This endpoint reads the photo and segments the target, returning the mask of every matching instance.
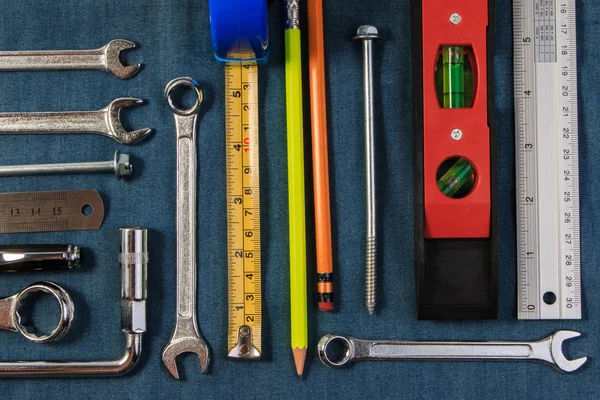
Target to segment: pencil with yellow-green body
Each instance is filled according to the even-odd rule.
[[[302,377],[306,356],[308,343],[306,261],[305,196],[303,126],[303,118],[301,33],[299,19],[299,0],[286,0],[285,55],[286,85],[287,142],[288,148],[288,180],[289,202],[289,236],[290,270],[291,337],[291,342],[294,360],[298,375]]]

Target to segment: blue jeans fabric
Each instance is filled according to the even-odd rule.
[[[52,379],[0,380],[0,397],[7,399],[50,398],[229,398],[243,394],[248,398],[597,398],[600,394],[598,365],[600,326],[600,271],[600,248],[595,244],[600,212],[596,206],[600,177],[596,176],[600,145],[592,137],[600,124],[598,67],[600,6],[597,2],[578,0],[582,236],[584,317],[581,321],[520,321],[516,319],[514,134],[511,1],[497,0],[497,30],[495,42],[496,108],[499,142],[500,274],[499,317],[497,321],[437,322],[416,320],[413,263],[413,205],[410,6],[409,0],[327,1],[325,5],[333,234],[337,312],[330,314],[318,313],[315,302],[314,241],[309,118],[306,127],[307,198],[309,265],[309,354],[304,381],[295,376],[289,337],[286,140],[283,22],[277,3],[271,7],[270,24],[271,55],[268,65],[260,69],[264,306],[264,360],[252,364],[227,360],[227,282],[224,139],[224,72],[212,55],[207,2],[188,0],[76,0],[48,1],[24,0],[2,3],[0,50],[97,48],[114,38],[126,38],[141,44],[141,49],[125,57],[131,62],[144,62],[144,70],[135,78],[124,82],[102,72],[42,72],[0,73],[0,112],[100,109],[117,96],[140,96],[149,104],[123,114],[130,128],[155,127],[155,135],[137,146],[127,147],[100,136],[0,136],[1,165],[110,159],[116,148],[135,156],[136,178],[119,182],[107,175],[1,178],[1,192],[96,188],[105,197],[106,221],[99,231],[0,235],[0,244],[47,243],[73,243],[85,248],[82,272],[3,275],[1,297],[11,295],[34,281],[49,279],[64,285],[73,295],[77,308],[73,330],[62,342],[46,345],[31,344],[15,334],[0,332],[0,360],[68,359],[87,360],[119,357],[124,346],[119,321],[120,274],[117,259],[120,226],[139,225],[151,229],[151,258],[148,287],[148,332],[144,339],[145,355],[133,374],[115,379]],[[211,346],[213,361],[211,375],[201,376],[195,356],[183,357],[180,364],[185,383],[173,381],[159,358],[174,326],[175,292],[175,138],[173,117],[162,96],[167,81],[184,74],[197,78],[206,93],[199,129],[199,216],[198,220],[199,312],[202,333]],[[345,370],[328,370],[317,361],[315,347],[322,333],[331,332],[374,338],[479,340],[537,340],[560,328],[577,329],[586,335],[569,345],[571,355],[593,357],[582,371],[565,376],[543,365],[527,363],[444,363],[416,362],[364,363]],[[385,39],[376,44],[378,205],[380,216],[379,312],[371,317],[365,310],[363,285],[365,205],[362,74],[361,47],[351,39],[358,25],[368,23],[377,25]]]

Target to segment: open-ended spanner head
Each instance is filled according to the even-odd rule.
[[[169,343],[164,349],[162,355],[162,359],[163,363],[167,369],[175,379],[179,379],[179,375],[176,360],[178,356],[187,353],[193,353],[197,355],[199,359],[200,367],[202,373],[206,373],[207,371],[210,360],[210,353],[207,344],[203,338],[197,334],[186,335],[185,337],[177,337],[176,333]]]
[[[123,39],[115,39],[106,44],[103,48],[106,60],[106,70],[117,78],[124,79],[128,79],[134,76],[141,69],[141,64],[129,65],[124,65],[121,61],[120,56],[123,51],[137,47],[135,43],[131,41]]]
[[[133,144],[138,142],[144,138],[152,132],[152,128],[146,128],[129,132],[125,130],[122,124],[121,125],[120,113],[122,109],[143,104],[144,100],[138,98],[128,97],[123,98],[118,98],[112,101],[104,110],[106,113],[106,119],[108,131],[106,135],[114,139],[121,144]]]
[[[574,331],[562,330],[556,332],[547,339],[550,341],[550,351],[552,358],[552,366],[557,369],[564,372],[573,372],[577,370],[585,364],[587,360],[587,357],[583,357],[573,360],[568,360],[563,353],[562,348],[563,343],[567,340],[581,336],[581,333]]]

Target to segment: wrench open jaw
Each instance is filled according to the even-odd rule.
[[[107,136],[111,137],[121,144],[134,144],[142,140],[152,132],[152,128],[145,128],[129,132],[123,126],[121,122],[120,115],[121,110],[127,108],[145,103],[143,99],[131,97],[126,97],[113,100],[103,111],[105,111],[106,119],[106,124],[109,130],[103,134]]]
[[[141,68],[141,64],[129,65],[124,65],[121,61],[120,56],[123,51],[135,48],[136,44],[131,41],[123,39],[116,39],[111,41],[102,48],[106,61],[106,71],[107,71],[116,77],[122,79],[127,79],[131,78],[138,73]]]
[[[546,339],[549,343],[552,360],[547,362],[556,369],[563,372],[574,372],[584,365],[587,361],[587,357],[583,357],[573,360],[568,360],[563,353],[562,348],[563,343],[567,340],[581,336],[581,333],[574,331],[562,330],[556,332]]]
[[[162,359],[163,363],[167,369],[175,379],[179,379],[179,375],[176,360],[177,356],[187,353],[194,353],[198,356],[201,370],[202,373],[207,373],[208,367],[210,360],[210,353],[207,344],[195,330],[183,333],[180,329],[177,329],[168,345],[163,349]],[[177,327],[183,326],[182,324]]]

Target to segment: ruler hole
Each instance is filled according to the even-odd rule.
[[[464,157],[451,157],[442,162],[437,171],[436,177],[438,189],[446,196],[451,198],[460,199],[469,195],[472,191],[475,185],[476,177],[476,171],[472,162]]]
[[[93,208],[91,205],[87,204],[82,207],[81,211],[84,216],[91,216],[93,213]]]
[[[556,303],[557,298],[556,294],[552,292],[546,292],[545,294],[544,292],[543,299],[544,303],[548,305],[552,305]]]

